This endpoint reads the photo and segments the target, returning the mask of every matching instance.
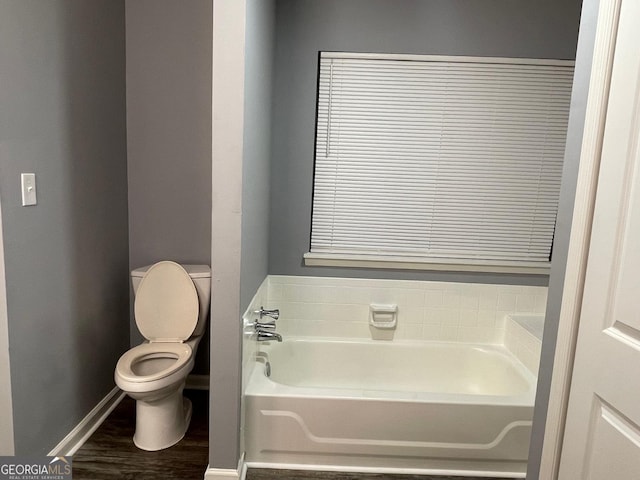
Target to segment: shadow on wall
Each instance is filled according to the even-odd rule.
[[[211,264],[211,233],[212,179],[211,144],[212,0],[136,0],[125,2],[126,42],[127,163],[130,270],[164,260],[171,260],[181,264]],[[199,344],[194,373],[208,372],[209,337]],[[137,328],[133,314],[133,290],[128,279],[130,298],[130,346],[136,346],[144,340]]]
[[[64,164],[69,182],[64,209],[72,213],[69,220],[70,238],[68,249],[72,298],[70,303],[71,315],[75,320],[71,334],[75,343],[68,360],[73,370],[71,375],[74,409],[78,418],[73,419],[72,427],[114,387],[113,374],[118,358],[129,348],[129,323],[128,310],[129,298],[126,147],[125,46],[124,8],[111,6],[107,0],[88,4],[76,2],[64,20],[64,57],[60,60],[65,67],[64,91],[68,156]]]
[[[8,306],[16,454],[47,454],[114,386],[113,373],[118,357],[128,348],[128,262],[124,20],[124,5],[107,0],[87,2],[0,2],[0,62],[4,67],[0,91],[3,107],[0,117],[0,140],[4,143],[2,183]],[[36,172],[39,204],[32,207],[20,207],[19,172]]]

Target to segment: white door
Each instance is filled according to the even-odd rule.
[[[640,480],[640,0],[622,0],[614,58],[591,240],[588,259],[576,352],[559,473],[559,480],[586,480],[591,479]]]

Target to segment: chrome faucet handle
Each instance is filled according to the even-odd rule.
[[[253,325],[256,331],[260,329],[274,330],[276,329],[276,325],[275,321],[263,322],[256,321]]]
[[[261,320],[263,316],[268,316],[276,320],[279,318],[279,313],[280,315],[279,309],[266,310],[262,305],[259,310],[254,311],[253,313],[258,314]]]

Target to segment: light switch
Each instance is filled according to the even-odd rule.
[[[22,199],[22,206],[36,205],[37,203],[35,173],[21,173]]]

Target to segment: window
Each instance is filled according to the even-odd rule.
[[[320,58],[311,249],[305,256],[306,264],[385,266],[407,268],[431,268],[424,264],[465,265],[481,270],[546,272],[550,259],[557,210],[574,62],[541,60],[334,53],[322,53]]]

